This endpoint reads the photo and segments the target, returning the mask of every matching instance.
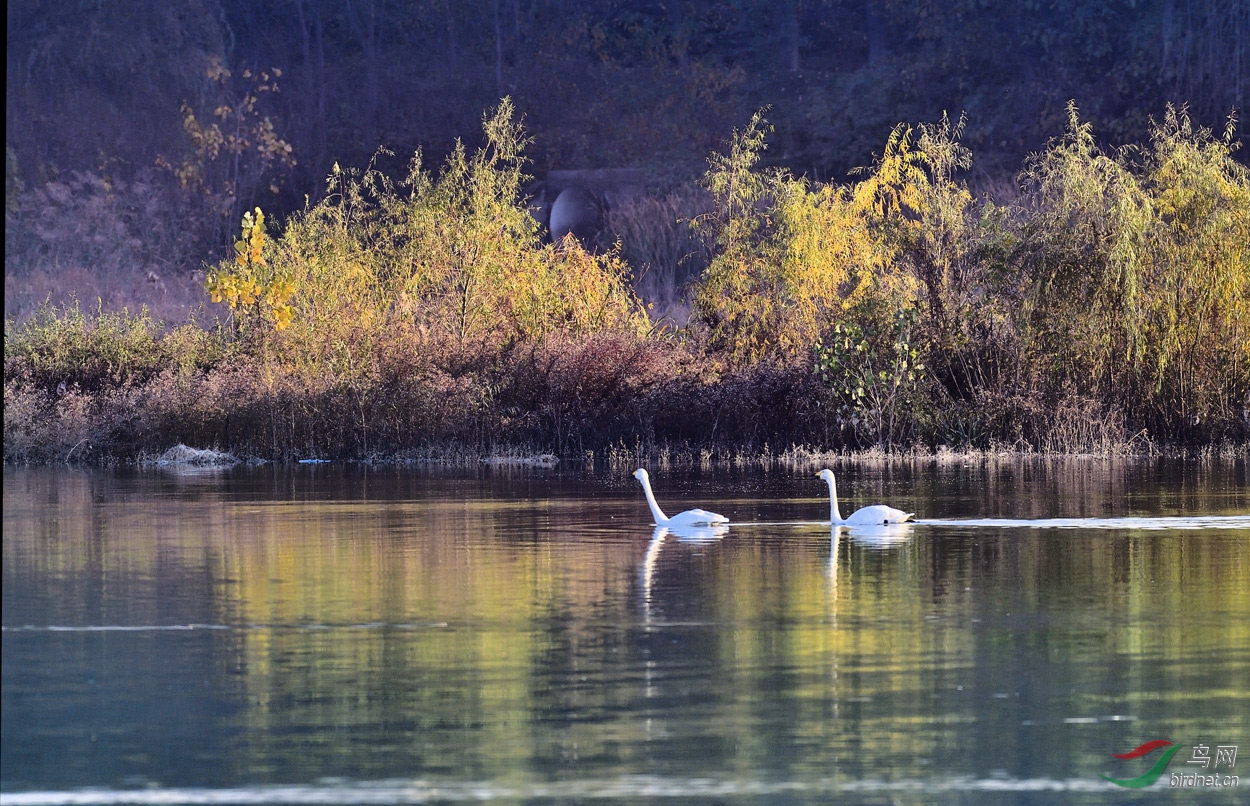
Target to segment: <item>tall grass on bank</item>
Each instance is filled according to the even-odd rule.
[[[19,328],[6,321],[4,360],[4,460],[51,461],[133,455],[148,445],[142,434],[152,429],[145,423],[154,415],[148,401],[157,390],[172,388],[196,390],[209,369],[237,359],[236,348],[221,330],[206,330],[194,323],[167,330],[144,309],[136,314],[81,310],[77,303],[61,309],[45,307]],[[164,423],[159,439],[163,442],[178,432],[173,423]],[[188,438],[204,437],[202,433],[187,433]]]
[[[210,271],[210,289],[231,306],[231,320],[214,330],[190,325],[167,331],[149,317],[49,309],[22,326],[5,323],[4,444],[6,462],[134,458],[182,443],[266,458],[484,455],[513,445],[562,454],[734,456],[801,445],[816,451],[1013,451],[1122,453],[1177,445],[1245,445],[1250,439],[1250,173],[1232,159],[1233,125],[1219,138],[1170,107],[1147,144],[1106,153],[1072,106],[1066,131],[1025,164],[1019,196],[1003,206],[977,201],[959,177],[972,158],[959,141],[963,121],[896,127],[876,163],[848,184],[819,184],[759,165],[769,127],[759,114],[711,162],[703,183],[713,207],[697,220],[709,262],[691,290],[695,316],[686,329],[653,328],[629,282],[631,268],[620,254],[590,255],[574,242],[543,245],[521,199],[525,138],[506,100],[484,122],[485,146],[472,153],[458,147],[436,176],[416,157],[399,183],[372,168],[334,171],[327,197],[272,232],[260,212],[245,218],[236,256]],[[673,225],[673,210],[659,205],[656,232]]]

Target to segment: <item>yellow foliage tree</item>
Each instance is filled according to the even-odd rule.
[[[726,155],[714,155],[703,183],[713,194],[717,209],[697,222],[715,241],[717,252],[697,286],[694,299],[699,316],[710,328],[713,345],[740,362],[805,358],[826,330],[855,311],[884,310],[869,300],[893,299],[885,308],[910,305],[915,283],[893,263],[894,249],[877,222],[893,213],[881,205],[896,204],[885,190],[909,191],[909,186],[875,175],[859,186],[814,185],[781,171],[757,169],[768,126],[759,112],[742,132],[735,131]],[[895,170],[897,160],[884,162],[885,170]]]
[[[958,142],[966,122],[963,116],[953,125],[945,114],[937,124],[920,124],[918,131],[903,123],[893,129],[879,161],[853,189],[859,209],[872,211],[874,229],[881,236],[883,251],[923,289],[923,298],[938,333],[946,329],[951,307],[960,304],[957,298],[965,289],[966,274],[961,269],[974,243],[968,217],[974,200],[965,185],[954,180],[954,174],[971,166],[971,152]]]
[[[255,72],[245,69],[237,80],[217,57],[212,57],[206,69],[207,76],[216,88],[218,100],[208,121],[202,121],[193,107],[184,102],[180,109],[184,131],[191,148],[190,153],[175,165],[162,156],[157,162],[177,177],[183,190],[200,194],[215,212],[231,220],[258,190],[279,193],[283,173],[296,165],[293,146],[279,135],[273,116],[265,113],[265,100],[279,92],[280,69]]]
[[[272,269],[266,255],[268,243],[263,213],[259,207],[253,213],[245,213],[242,222],[242,238],[235,243],[235,258],[233,262],[225,261],[207,275],[206,288],[214,303],[227,303],[238,326],[242,329],[247,329],[258,323],[266,322],[279,332],[289,327],[294,315],[294,308],[289,302],[296,288],[288,279]]]

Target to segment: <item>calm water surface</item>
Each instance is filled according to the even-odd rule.
[[[1239,746],[1239,788],[1184,793],[1186,802],[1244,803],[1250,786],[1250,491],[1245,463],[1037,461],[982,464],[847,465],[837,468],[844,511],[878,501],[918,512],[923,522],[894,531],[830,531],[824,486],[806,469],[651,470],[657,496],[669,512],[702,505],[734,521],[724,533],[657,534],[630,469],[436,471],[331,465],[184,473],[155,470],[5,469],[3,484],[3,690],[0,803],[23,803],[935,803],[1171,802],[1170,773],[1194,773],[1193,746]],[[1149,789],[1122,790],[1098,776],[1132,779],[1147,772],[1162,752],[1124,761],[1112,757],[1158,738],[1181,746],[1164,775]]]

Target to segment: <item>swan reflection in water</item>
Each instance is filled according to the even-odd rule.
[[[654,531],[647,548],[640,572],[641,584],[643,591],[643,622],[645,629],[649,632],[654,628],[652,614],[652,591],[653,579],[658,558],[661,550],[668,538],[675,538],[677,542],[692,545],[705,545],[717,541],[727,533],[728,529],[724,523],[718,523],[694,526],[675,525],[671,523],[667,526],[658,526]],[[657,685],[653,678],[654,662],[648,662],[644,671],[644,696],[650,698],[658,695]],[[646,732],[650,735],[651,721],[648,717],[646,721]]]
[[[886,549],[906,543],[914,534],[912,522],[850,526],[838,526],[833,528],[844,530],[854,543],[870,548],[879,549]]]
[[[838,579],[839,547],[841,538],[844,533],[853,543],[875,550],[884,550],[899,546],[907,542],[913,535],[913,524],[909,522],[904,523],[864,525],[854,526],[843,524],[831,525],[831,546],[828,570],[831,603],[836,601]],[[836,623],[836,604],[833,613],[833,618]]]
[[[693,526],[674,525],[658,526],[654,531],[643,561],[641,574],[644,597],[644,621],[649,625],[651,621],[651,598],[652,584],[655,567],[661,548],[669,537],[675,538],[678,542],[697,545],[715,542],[727,533],[728,527],[722,523]]]
[[[831,547],[828,571],[831,596],[836,597],[837,587],[840,537],[844,534],[854,543],[875,550],[884,550],[904,544],[913,536],[913,524],[909,522],[903,523],[850,526],[845,524],[831,526]]]
[[[837,614],[836,605],[837,586],[840,534],[845,529],[834,524],[831,528],[831,546],[828,570],[830,589],[829,601],[833,607],[832,616],[835,623]]]

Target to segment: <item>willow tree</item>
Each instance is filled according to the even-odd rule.
[[[1021,265],[1028,287],[1021,319],[1032,354],[1050,393],[1087,395],[1119,409],[1160,436],[1195,436],[1194,429],[1224,431],[1235,426],[1250,380],[1250,252],[1250,181],[1246,168],[1232,160],[1234,127],[1231,121],[1222,138],[1192,125],[1185,111],[1169,107],[1163,121],[1155,125],[1148,148],[1126,148],[1111,156],[1098,149],[1089,123],[1080,123],[1075,106],[1070,104],[1068,132],[1032,160],[1025,172]]]
[[[1137,375],[1148,418],[1186,436],[1196,432],[1211,437],[1236,426],[1241,413],[1250,409],[1250,170],[1233,159],[1235,122],[1231,117],[1222,137],[1192,124],[1186,112],[1169,106],[1163,120],[1153,127],[1150,146],[1145,150],[1143,185],[1152,198],[1154,217],[1146,253],[1148,265],[1142,327],[1146,348]]]
[[[710,330],[713,345],[738,361],[806,359],[825,331],[856,309],[883,295],[905,299],[915,295],[908,278],[895,271],[888,247],[873,230],[872,195],[860,193],[852,186],[813,184],[779,170],[760,169],[758,165],[769,127],[759,112],[744,130],[735,132],[726,154],[713,155],[704,183],[716,202],[714,211],[697,222],[714,243],[715,253],[696,288],[695,309]]]

